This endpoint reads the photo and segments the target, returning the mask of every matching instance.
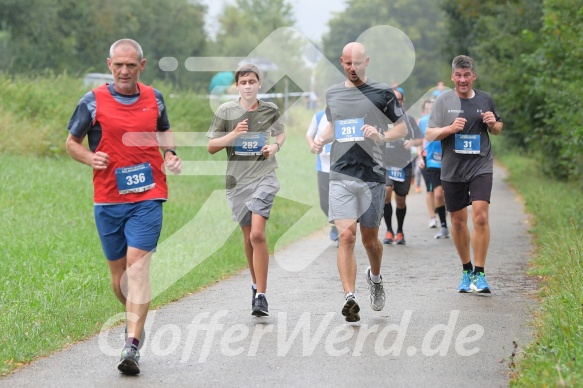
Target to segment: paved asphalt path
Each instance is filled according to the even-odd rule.
[[[531,322],[535,304],[536,282],[525,275],[531,246],[526,215],[519,200],[504,181],[505,172],[497,165],[490,213],[491,241],[486,268],[487,278],[494,292],[490,295],[456,293],[461,275],[461,266],[451,239],[434,240],[437,229],[428,229],[424,192],[409,195],[405,227],[407,246],[384,246],[382,271],[388,300],[384,310],[377,313],[370,308],[364,274],[367,264],[366,254],[359,239],[355,250],[358,263],[357,298],[361,307],[361,322],[346,323],[340,313],[343,295],[336,265],[336,247],[328,243],[327,229],[277,252],[271,261],[268,295],[270,317],[252,318],[250,282],[246,271],[150,313],[147,324],[148,338],[141,352],[141,375],[133,377],[120,375],[116,368],[123,334],[120,326],[37,361],[1,379],[0,386],[15,387],[42,386],[50,387],[93,386],[97,387],[230,386],[320,386],[349,387],[359,386],[424,387],[503,387],[508,385],[512,362],[519,357],[521,347],[531,340]]]

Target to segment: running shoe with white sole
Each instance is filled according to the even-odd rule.
[[[119,364],[118,365],[118,370],[122,373],[128,375],[136,375],[140,373],[139,364],[139,360],[140,356],[138,351],[135,347],[131,346],[126,346],[122,351]]]
[[[345,298],[345,302],[342,309],[342,314],[347,322],[356,322],[360,320],[359,312],[360,308],[357,302],[353,293],[347,293]]]
[[[264,317],[269,316],[268,311],[268,304],[267,300],[265,296],[260,294],[255,298],[255,302],[253,308],[252,315],[258,317]]]
[[[433,237],[436,239],[444,239],[449,238],[449,232],[447,228],[443,227],[441,227],[440,231]]]
[[[472,281],[470,286],[471,288],[474,292],[483,293],[491,293],[491,290],[489,285],[486,280],[485,275],[482,271],[478,273],[474,273],[472,277]]]
[[[370,295],[370,300],[371,308],[375,311],[380,311],[384,308],[385,302],[385,294],[381,276],[381,282],[377,283],[373,282],[370,277],[370,271],[371,267],[369,266],[366,270],[365,276],[369,287]]]
[[[472,277],[470,271],[464,270],[463,272],[461,281],[458,287],[458,293],[468,293],[472,292],[471,286],[472,282]]]

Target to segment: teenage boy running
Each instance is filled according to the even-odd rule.
[[[266,292],[269,258],[265,229],[276,194],[280,186],[274,170],[279,166],[274,156],[279,151],[285,140],[284,128],[280,118],[280,114],[275,104],[256,99],[261,85],[261,74],[258,68],[251,64],[246,64],[237,69],[235,73],[236,86],[240,94],[240,99],[222,104],[216,112],[207,134],[209,139],[208,152],[214,154],[223,149],[227,151],[226,196],[232,211],[233,220],[238,221],[243,233],[245,253],[252,278],[252,315],[259,317],[268,316],[268,306]]]

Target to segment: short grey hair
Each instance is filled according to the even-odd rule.
[[[459,55],[454,58],[452,62],[452,73],[456,69],[468,69],[472,71],[473,72],[475,72],[474,65],[474,61],[471,57],[464,55]]]
[[[138,59],[140,62],[143,58],[143,53],[142,49],[140,45],[137,41],[127,38],[122,39],[118,40],[111,45],[109,52],[109,57],[113,59],[115,48],[121,45],[129,45],[133,47],[136,51],[138,55]]]

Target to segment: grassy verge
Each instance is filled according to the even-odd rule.
[[[58,87],[59,80],[46,81],[44,88],[56,88],[61,107],[55,118],[51,114],[52,110],[38,106],[36,114],[26,113],[31,107],[19,100],[26,99],[35,102],[48,97],[42,93],[37,94],[26,81],[0,79],[6,87],[2,101],[15,100],[2,106],[0,117],[6,117],[7,131],[0,131],[0,163],[3,167],[0,177],[0,215],[2,222],[0,237],[0,372],[4,374],[18,366],[96,333],[108,319],[124,310],[111,292],[109,274],[94,225],[93,214],[91,172],[89,168],[73,161],[64,154],[65,125],[83,91],[71,80],[60,80],[64,87]],[[270,252],[284,235],[286,244],[326,226],[324,215],[313,211],[303,222],[301,230],[285,234],[312,207],[317,207],[317,188],[314,167],[314,156],[308,153],[304,137],[312,113],[301,111],[291,112],[286,128],[289,138],[278,157],[280,167],[277,172],[283,189],[276,200],[267,231]],[[184,274],[152,301],[152,308],[158,307],[242,270],[246,265],[239,228],[235,227],[219,249],[199,260],[200,264]],[[170,199],[164,206],[164,225],[160,242],[162,244],[195,218],[213,191],[224,189],[224,177],[196,174],[169,177]],[[205,132],[213,115],[210,107],[192,95],[167,100],[172,125],[175,131]],[[184,147],[177,149],[184,161],[224,160],[224,155],[209,156],[205,147]],[[228,203],[224,200],[216,206],[216,211],[224,213]],[[207,225],[196,232],[205,237],[212,225]],[[40,145],[31,141],[39,132],[43,140]]]
[[[524,199],[527,211],[533,215],[534,226],[531,231],[537,248],[532,263],[531,275],[542,277],[540,293],[541,304],[536,316],[534,341],[524,349],[524,356],[518,364],[518,373],[511,383],[514,386],[578,386],[583,380],[583,242],[581,230],[583,230],[583,196],[580,189],[563,183],[551,180],[540,172],[537,162],[522,155],[506,154],[500,158],[501,162],[509,168],[509,182],[517,188]]]

